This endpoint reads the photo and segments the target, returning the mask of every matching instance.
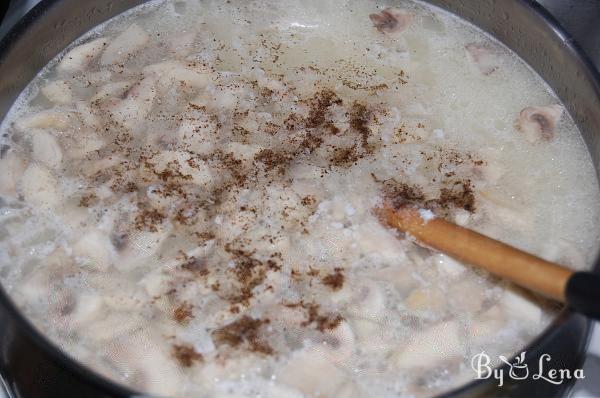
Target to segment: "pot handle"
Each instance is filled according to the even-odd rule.
[[[565,293],[567,305],[574,310],[600,321],[600,275],[590,272],[574,272],[567,282]]]

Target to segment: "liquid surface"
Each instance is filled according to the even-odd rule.
[[[470,357],[484,350],[493,358],[517,353],[549,324],[556,312],[548,303],[440,254],[425,249],[381,226],[371,210],[383,202],[420,207],[424,219],[441,216],[543,257],[583,270],[594,260],[599,222],[598,186],[591,161],[573,121],[541,79],[508,50],[459,19],[419,3],[371,1],[188,1],[153,1],[112,20],[84,36],[48,65],[23,93],[2,125],[0,273],[4,288],[39,329],[73,357],[111,379],[143,392],[180,397],[364,397],[431,396],[473,380]]]

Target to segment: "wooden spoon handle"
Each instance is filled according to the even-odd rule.
[[[483,268],[495,275],[513,282],[519,285],[556,300],[566,302],[565,290],[567,283],[573,272],[565,267],[549,262],[503,243],[466,228],[454,224],[439,218],[435,218],[425,221],[417,208],[404,208],[397,210],[387,207],[380,209],[380,214],[389,225],[409,234],[423,244],[448,255],[460,261]]]
[[[389,207],[377,208],[377,213],[384,222],[412,236],[424,245],[444,253],[462,262],[483,268],[495,275],[550,298],[567,304],[574,310],[596,319],[600,321],[600,275],[589,272],[575,272],[565,267],[542,259],[466,228],[451,223],[440,218],[424,219],[419,210],[412,208],[393,209]]]

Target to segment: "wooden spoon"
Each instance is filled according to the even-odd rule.
[[[600,275],[589,272],[576,272],[558,264],[547,261],[476,232],[436,217],[422,217],[423,211],[415,208],[405,207],[397,209],[385,205],[375,210],[381,221],[415,238],[420,244],[439,251],[462,262],[480,267],[499,277],[506,279],[522,287],[568,305],[575,310],[596,319],[600,319]]]

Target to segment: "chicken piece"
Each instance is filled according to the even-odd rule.
[[[83,71],[104,49],[108,42],[106,38],[99,38],[78,46],[69,51],[62,59],[57,68],[62,71],[71,73]]]
[[[68,104],[72,102],[72,91],[68,83],[63,80],[58,80],[50,83],[45,86],[41,89],[42,94],[49,100],[54,103],[61,104]]]
[[[125,61],[127,58],[141,50],[150,41],[150,37],[146,31],[136,24],[132,24],[129,28],[124,31],[108,44],[100,60],[101,65],[107,65],[114,64]]]

